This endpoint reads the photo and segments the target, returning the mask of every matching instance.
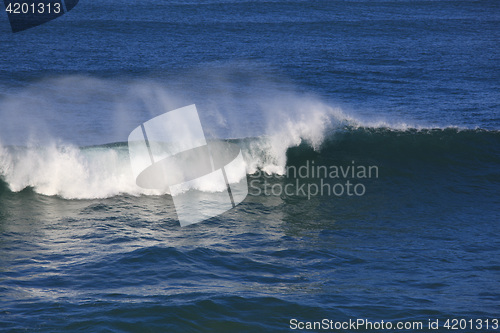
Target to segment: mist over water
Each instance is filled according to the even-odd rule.
[[[9,89],[7,93],[0,96],[0,114],[3,120],[0,126],[0,138],[3,144],[24,145],[34,142],[42,144],[57,141],[83,146],[126,141],[129,133],[135,126],[157,115],[191,104],[196,104],[207,136],[217,138],[237,138],[267,136],[287,132],[293,137],[299,132],[310,140],[314,146],[322,140],[313,136],[322,134],[327,126],[336,127],[347,124],[357,126],[398,128],[441,128],[450,126],[467,127],[460,124],[444,121],[439,125],[428,125],[423,121],[419,122],[407,115],[405,119],[400,116],[374,112],[367,114],[366,110],[349,107],[347,111],[336,103],[327,99],[275,72],[271,72],[264,66],[251,63],[230,63],[222,66],[211,65],[161,77],[155,76],[140,78],[121,77],[109,78],[87,75],[58,75],[41,77],[23,86]]]
[[[57,195],[67,198],[103,198],[123,193],[136,194],[158,194],[162,192],[144,190],[135,185],[135,181],[131,175],[130,163],[126,146],[108,145],[126,141],[131,130],[140,124],[156,116],[191,103],[197,103],[204,133],[208,139],[240,139],[248,137],[255,138],[245,147],[244,154],[250,174],[261,168],[270,173],[282,171],[286,163],[286,152],[289,147],[298,146],[304,141],[316,149],[320,147],[327,129],[347,121],[340,109],[332,108],[314,96],[279,87],[265,78],[246,73],[228,72],[224,74],[187,75],[185,79],[175,79],[167,84],[151,79],[134,80],[104,79],[82,76],[55,77],[39,81],[3,97],[0,101],[0,110],[3,121],[0,129],[2,146],[0,161],[1,174],[12,191],[19,191],[27,187],[33,187],[36,192],[47,195]],[[195,86],[192,82],[204,82],[206,86]]]
[[[126,140],[131,130],[148,119],[196,102],[206,139],[239,139],[249,175],[261,170],[269,174],[283,174],[287,161],[287,149],[304,144],[319,152],[325,139],[348,128],[382,128],[399,131],[425,129],[425,126],[414,125],[373,117],[366,119],[347,114],[340,108],[329,104],[313,94],[301,91],[281,77],[279,81],[235,68],[227,67],[215,74],[211,72],[191,73],[170,80],[146,79],[109,79],[86,76],[68,76],[47,78],[11,92],[0,99],[0,113],[3,121],[0,127],[0,174],[11,190],[16,192],[30,186],[39,194],[56,195],[69,199],[82,199],[103,198],[127,193],[134,195],[167,193],[160,190],[146,190],[137,186],[131,172]]]

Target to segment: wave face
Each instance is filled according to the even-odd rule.
[[[354,163],[379,166],[387,178],[392,174],[405,175],[413,180],[428,172],[440,172],[442,177],[448,178],[450,173],[457,173],[457,177],[479,177],[491,181],[499,181],[498,171],[500,163],[500,131],[462,130],[454,128],[436,129],[398,129],[351,126],[321,131],[307,135],[306,124],[302,123],[294,126],[286,126],[286,130],[274,136],[231,140],[243,149],[248,174],[286,175],[292,166],[296,168],[309,163],[326,166],[348,166]],[[115,143],[100,146],[78,147],[69,145],[42,147],[30,146],[26,147],[4,146],[0,148],[0,172],[3,182],[2,191],[18,192],[29,188],[37,193],[50,196],[59,196],[66,199],[86,199],[105,198],[123,194],[134,195],[160,195],[166,192],[142,189],[136,185],[131,170],[127,143]],[[211,191],[207,183],[206,190]]]
[[[313,158],[320,159],[317,163],[347,165],[367,161],[380,166],[384,172],[401,173],[412,169],[411,174],[420,174],[424,168],[441,166],[443,175],[462,166],[464,175],[479,169],[490,170],[498,165],[499,134],[495,128],[486,130],[451,125],[441,118],[442,124],[419,122],[407,117],[386,114],[365,116],[326,100],[320,96],[305,92],[281,77],[276,78],[251,72],[248,64],[233,65],[220,68],[208,68],[183,75],[166,83],[155,79],[106,79],[84,76],[64,76],[45,79],[22,88],[12,88],[8,94],[0,96],[0,176],[4,192],[18,192],[29,189],[39,194],[67,199],[86,199],[107,198],[119,195],[162,195],[166,192],[145,190],[137,186],[131,172],[127,146],[123,143],[134,128],[155,116],[186,105],[196,104],[207,140],[232,140],[240,145],[246,162],[247,173],[251,175],[260,171],[272,175],[284,175],[287,167]],[[210,184],[199,184],[199,190],[214,191]],[[211,82],[204,85],[199,82]]]

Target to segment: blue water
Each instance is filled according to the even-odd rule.
[[[364,318],[376,322],[422,322],[425,333],[429,320],[439,320],[438,332],[447,332],[446,319],[489,320],[489,328],[467,327],[464,332],[499,332],[493,321],[500,319],[500,79],[500,2],[492,1],[148,1],[83,0],[66,15],[43,25],[13,35],[4,12],[0,19],[0,330],[11,332],[292,332],[290,319],[309,323],[326,319],[342,322]],[[134,186],[126,141],[133,128],[161,113],[195,103],[208,139],[229,139],[241,147],[248,165],[249,196],[234,209],[198,224],[181,228],[169,193],[148,193]],[[377,166],[377,177],[300,177],[282,172],[313,164],[317,166]],[[298,190],[300,183],[313,186],[344,184],[347,180],[365,187],[364,195],[306,195]],[[282,189],[289,185],[292,193],[265,193],[264,188]]]

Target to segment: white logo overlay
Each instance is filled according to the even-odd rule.
[[[246,176],[246,166],[240,149],[237,145],[227,142],[206,140],[195,104],[171,111],[151,119],[134,129],[130,134],[128,140],[128,146],[132,170],[138,186],[147,189],[157,189],[169,192],[172,196],[177,215],[181,226],[185,226],[203,221],[221,214],[233,208],[244,200],[248,193],[248,186]]]

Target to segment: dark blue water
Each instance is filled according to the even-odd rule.
[[[0,329],[9,332],[257,332],[292,331],[290,319],[303,322],[364,320],[392,322],[421,322],[426,333],[429,320],[439,320],[438,332],[447,332],[446,319],[467,319],[466,332],[498,332],[500,305],[500,58],[500,3],[496,1],[149,1],[124,3],[112,0],[81,1],[72,11],[51,22],[13,35],[5,13],[0,19]],[[163,192],[150,193],[137,187],[131,174],[126,138],[135,127],[160,113],[196,103],[207,138],[230,139],[241,147],[247,164],[249,195],[237,208],[198,224],[180,228],[171,195]],[[330,168],[376,167],[377,174],[297,175],[292,172],[312,165]],[[346,181],[358,186],[358,194],[347,195]],[[344,193],[310,193],[315,189],[336,188]],[[353,329],[334,329],[325,331],[346,332]],[[395,327],[386,332],[404,331]]]

